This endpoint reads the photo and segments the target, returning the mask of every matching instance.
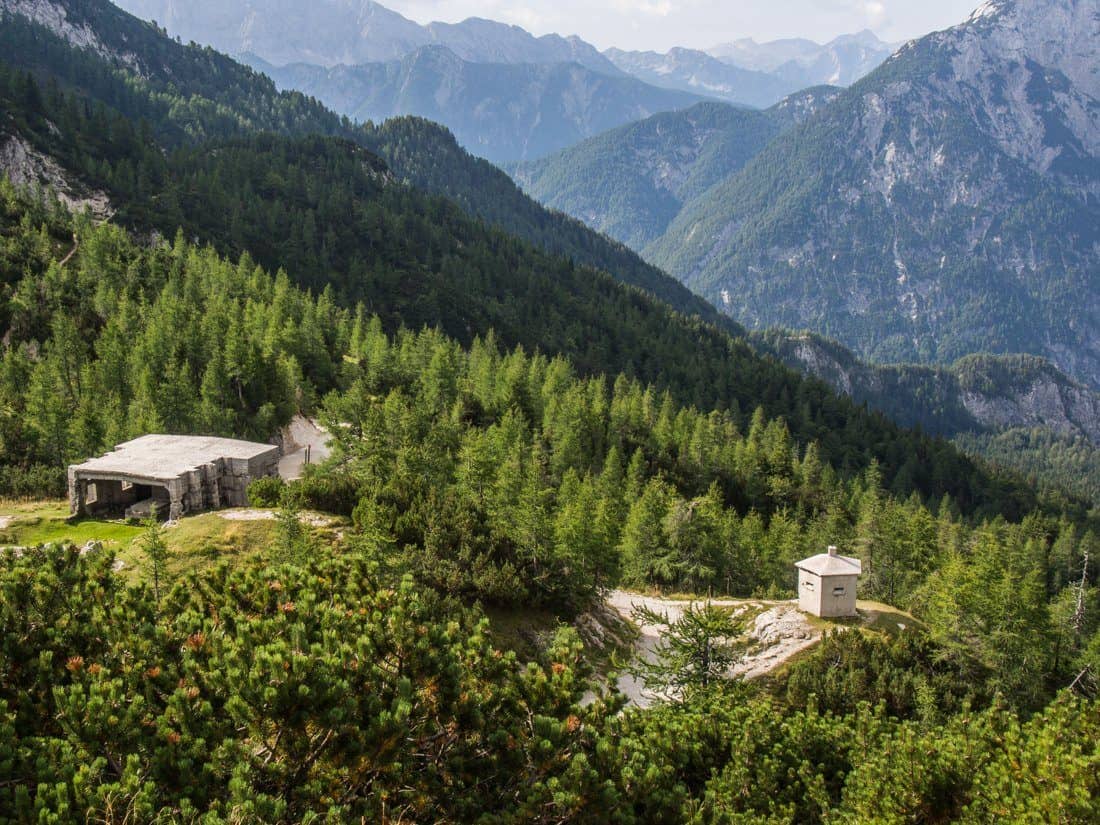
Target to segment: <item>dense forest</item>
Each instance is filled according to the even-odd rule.
[[[613,694],[587,701],[593,685],[574,630],[562,629],[534,662],[495,649],[479,616],[406,580],[390,585],[364,549],[314,560],[189,575],[158,605],[148,587],[125,586],[113,571],[111,555],[48,547],[0,562],[2,653],[0,657],[0,820],[7,822],[138,821],[269,822],[334,821],[631,822],[1091,822],[1097,815],[1100,720],[1097,703],[1066,694],[1032,716],[981,695],[982,687],[938,663],[937,647],[865,640],[857,633],[842,634],[799,663],[773,693],[739,684],[713,686],[651,710],[625,710]]]
[[[5,443],[66,450],[114,425],[246,434],[307,402],[318,406],[339,438],[333,461],[290,487],[254,490],[263,501],[352,513],[354,530],[333,547],[297,531],[281,538],[268,560],[186,576],[164,596],[121,579],[108,552],[44,548],[3,555],[0,684],[0,807],[9,821],[107,819],[291,822],[315,817],[466,821],[780,822],[1022,819],[1026,814],[1083,823],[1095,813],[1099,723],[1090,675],[1100,666],[1097,539],[1070,520],[1033,516],[1018,524],[965,519],[948,499],[934,508],[888,494],[875,467],[848,482],[793,440],[783,422],[754,411],[742,432],[728,412],[702,412],[632,378],[582,377],[566,359],[502,348],[491,335],[465,346],[436,330],[386,332],[380,318],[307,293],[244,258],[234,263],[183,239],[141,247],[119,228],[72,221],[59,205],[29,197],[4,184],[5,266],[50,262],[9,306],[52,307],[45,347],[7,350],[4,397],[28,403],[4,420]],[[830,638],[771,686],[715,682],[650,710],[628,709],[594,675],[575,631],[564,626],[530,663],[498,650],[476,604],[549,608],[565,619],[587,608],[602,586],[617,585],[788,595],[790,562],[838,536],[864,559],[866,595],[911,608],[922,628],[893,642],[857,631]],[[77,326],[107,317],[90,352]],[[20,314],[19,330],[46,322]]]
[[[800,445],[817,441],[824,459],[844,474],[859,473],[876,460],[899,493],[918,491],[930,501],[949,493],[963,509],[1020,516],[1036,506],[1035,496],[1023,483],[1004,476],[993,477],[944,442],[909,433],[837,396],[824,385],[756,354],[745,341],[699,319],[682,316],[640,291],[622,287],[605,274],[544,253],[499,231],[487,229],[441,198],[427,195],[388,179],[383,161],[357,144],[342,138],[284,138],[268,134],[166,153],[141,138],[141,129],[105,107],[82,104],[66,92],[43,93],[30,75],[17,71],[5,75],[14,114],[47,148],[58,141],[47,124],[65,123],[74,133],[63,158],[113,195],[121,222],[172,237],[179,228],[232,256],[248,252],[270,269],[284,268],[295,283],[317,289],[331,287],[343,304],[362,303],[392,331],[401,326],[437,325],[464,343],[493,328],[503,345],[566,354],[583,373],[625,373],[670,391],[680,403],[730,410],[744,424],[758,405],[769,419],[783,415]],[[104,149],[85,142],[83,136],[110,142]]]
[[[333,436],[333,456],[290,484],[265,479],[249,489],[253,505],[277,510],[276,539],[262,555],[162,579],[163,528],[151,519],[141,540],[153,572],[121,570],[110,550],[49,545],[0,551],[0,822],[732,822],[1093,821],[1099,814],[1100,540],[1084,506],[967,459],[948,442],[905,430],[755,352],[730,329],[672,309],[651,293],[597,269],[619,260],[603,245],[581,256],[518,238],[470,216],[495,179],[480,172],[444,183],[464,158],[440,154],[436,128],[413,119],[375,130],[382,142],[211,51],[177,44],[101,2],[66,3],[73,23],[91,26],[127,58],[104,59],[7,17],[0,24],[1,137],[16,135],[112,200],[111,221],[71,213],[51,191],[0,183],[0,497],[60,494],[65,464],[149,430],[268,438],[297,412],[319,416]],[[909,611],[913,625],[898,637],[843,625],[768,681],[687,679],[649,710],[629,706],[581,633],[610,587],[779,598],[793,595],[792,561],[838,543],[863,561],[862,595]],[[494,611],[548,615],[555,629],[522,654],[507,651],[486,616]],[[302,508],[346,516],[346,527],[323,541],[297,517]],[[436,184],[419,186],[390,159],[401,156]]]
[[[1067,516],[1034,514],[1016,523],[980,520],[949,497],[926,504],[911,490],[894,491],[876,462],[856,475],[837,472],[814,441],[800,446],[782,418],[769,418],[763,406],[743,415],[682,405],[669,391],[627,375],[585,376],[566,358],[504,348],[492,332],[465,345],[436,329],[392,332],[362,305],[340,308],[327,292],[315,297],[243,257],[235,264],[185,240],[140,247],[120,228],[70,220],[64,210],[2,184],[5,269],[25,272],[6,303],[10,342],[2,361],[4,452],[25,467],[56,466],[150,430],[263,437],[299,409],[317,409],[335,436],[337,456],[331,469],[298,485],[298,503],[353,516],[358,529],[387,546],[399,546],[410,571],[423,584],[453,595],[504,605],[542,604],[566,616],[583,608],[608,584],[752,595],[788,595],[791,563],[833,539],[859,550],[866,563],[864,593],[892,604],[915,608],[944,565],[961,564],[950,586],[997,572],[1021,612],[1028,592],[1037,615],[1081,578],[1083,558],[1100,559],[1087,525]],[[1000,668],[1026,689],[1058,682],[1071,662],[1030,659]],[[1036,641],[1057,631],[1032,622]],[[57,262],[76,237],[75,252],[63,266]]]

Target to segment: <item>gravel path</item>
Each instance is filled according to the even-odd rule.
[[[331,452],[328,433],[313,420],[300,415],[294,417],[282,432],[285,455],[279,461],[279,475],[285,480],[293,480],[301,477],[306,462],[307,450],[310,464],[317,464],[328,458]]]

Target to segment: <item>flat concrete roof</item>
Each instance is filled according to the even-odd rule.
[[[251,459],[273,452],[278,453],[278,446],[217,437],[160,435],[152,434],[121,444],[111,452],[72,467],[79,474],[88,473],[134,477],[143,479],[172,480],[218,459]]]

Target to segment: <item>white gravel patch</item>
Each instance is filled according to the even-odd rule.
[[[221,511],[219,513],[220,517],[229,521],[271,521],[277,518],[275,511],[267,509],[244,508]],[[331,518],[321,514],[308,512],[299,514],[299,519],[302,523],[315,527],[324,527],[331,526],[335,521]]]
[[[708,602],[714,606],[731,608],[735,616],[746,611],[767,608],[755,618],[750,636],[753,643],[749,651],[732,670],[732,674],[751,679],[768,674],[797,654],[815,645],[823,636],[798,609],[795,601],[712,599]],[[616,590],[608,594],[607,605],[632,622],[635,607],[644,607],[667,616],[672,621],[678,620],[689,605],[707,603],[706,599],[683,600],[662,598]],[[658,698],[646,690],[640,681],[628,673],[618,679],[618,686],[631,703],[640,707],[648,707]],[[637,656],[651,661],[660,638],[660,629],[653,625],[643,624],[638,627],[639,635],[635,648]]]

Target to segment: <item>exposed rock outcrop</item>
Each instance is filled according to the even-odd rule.
[[[969,356],[946,368],[915,365],[875,365],[862,362],[844,346],[812,334],[771,331],[758,337],[758,343],[791,366],[817,377],[861,403],[865,402],[903,424],[922,428],[947,436],[978,430],[1000,431],[1015,428],[1045,428],[1062,437],[1083,437],[1100,446],[1100,393],[1075,382],[1049,362],[1035,356]]]
[[[120,61],[130,69],[140,74],[141,70],[139,62],[134,54],[108,45],[98,36],[92,26],[86,21],[74,18],[64,4],[50,0],[0,0],[0,18],[8,13],[24,17],[42,26],[77,48],[89,49],[103,57]]]
[[[97,220],[105,220],[114,213],[106,193],[84,186],[65,170],[53,159],[35,149],[21,137],[0,134],[0,173],[4,174],[17,186],[37,187],[50,190],[70,209],[78,212],[87,209]]]

